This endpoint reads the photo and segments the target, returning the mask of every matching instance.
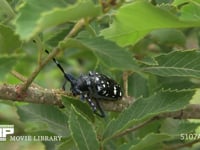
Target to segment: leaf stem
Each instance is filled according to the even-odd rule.
[[[42,54],[44,51],[43,45],[41,40],[39,36],[37,36],[34,38],[35,44],[36,44],[39,51],[38,58],[38,64],[40,65],[42,62]]]
[[[132,74],[133,73],[129,71],[125,71],[124,73],[123,71],[123,81],[124,85],[123,83],[124,89],[124,97],[129,97],[128,94],[128,76]]]
[[[138,125],[131,128],[129,128],[119,133],[115,134],[112,138],[118,138],[127,134],[135,131],[139,129],[152,122],[158,118],[156,117],[152,117],[154,118],[150,118],[150,119],[145,121]]]

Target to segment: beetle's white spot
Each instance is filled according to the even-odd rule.
[[[120,91],[119,95],[122,96],[122,92]]]
[[[118,94],[117,93],[117,91],[114,87],[114,95]]]
[[[114,90],[116,90],[116,86],[114,86]]]
[[[97,90],[98,92],[101,91],[102,87],[101,86],[97,86]]]
[[[102,79],[101,83],[103,84],[104,82]]]
[[[103,92],[104,96],[106,94],[106,90],[104,90]]]
[[[112,97],[115,97],[113,94]]]
[[[87,85],[91,85],[91,81],[89,80],[87,80],[86,83]]]
[[[103,85],[104,89],[106,86],[104,83]]]
[[[109,84],[109,82],[107,81],[108,86]]]
[[[99,81],[99,77],[96,77],[95,80],[98,81]]]
[[[109,94],[107,92],[105,96],[108,96]]]
[[[94,74],[93,73],[92,71],[89,71],[89,74],[90,76]]]

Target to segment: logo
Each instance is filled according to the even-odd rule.
[[[0,141],[6,141],[6,139],[7,135],[12,134],[14,134],[14,125],[0,125]]]
[[[62,137],[63,136],[56,136],[55,134],[55,136],[39,135],[38,136],[36,135],[33,136],[29,135],[19,135],[21,136],[15,135],[11,135],[14,134],[14,125],[0,125],[0,142],[3,141],[16,141],[14,142],[21,141],[47,141],[52,142],[61,141]],[[10,135],[9,138],[6,136]]]

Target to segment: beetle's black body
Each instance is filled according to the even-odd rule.
[[[65,85],[67,80],[68,81],[71,83],[71,89],[70,89],[74,96],[79,95],[80,95],[82,100],[87,100],[87,101],[90,105],[95,113],[101,117],[103,117],[105,116],[104,112],[101,108],[98,102],[98,100],[111,100],[115,101],[116,100],[121,99],[122,95],[122,91],[120,86],[113,80],[105,75],[95,72],[91,72],[91,71],[86,75],[82,75],[77,79],[74,78],[71,74],[67,74],[59,63],[54,57],[53,60],[64,74],[65,81],[63,85],[63,89],[65,90]],[[98,109],[101,112],[99,113],[98,114]],[[48,53],[49,53],[47,50],[45,51]],[[96,103],[92,102],[95,101]]]

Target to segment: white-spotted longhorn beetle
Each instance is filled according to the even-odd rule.
[[[53,60],[61,71],[62,71],[65,80],[63,86],[62,85],[63,90],[65,90],[65,86],[67,81],[69,81],[71,85],[71,87],[70,89],[73,95],[75,96],[80,95],[80,96],[82,100],[86,100],[89,104],[94,112],[96,114],[101,117],[105,117],[105,114],[98,101],[101,100],[109,100],[113,101],[118,100],[122,98],[122,91],[120,85],[118,84],[112,79],[103,74],[101,74],[97,72],[93,72],[89,71],[90,72],[86,75],[82,75],[77,78],[77,79],[70,74],[66,73],[63,68],[58,61],[54,58],[53,59]],[[46,49],[45,52],[49,54],[49,53]]]

